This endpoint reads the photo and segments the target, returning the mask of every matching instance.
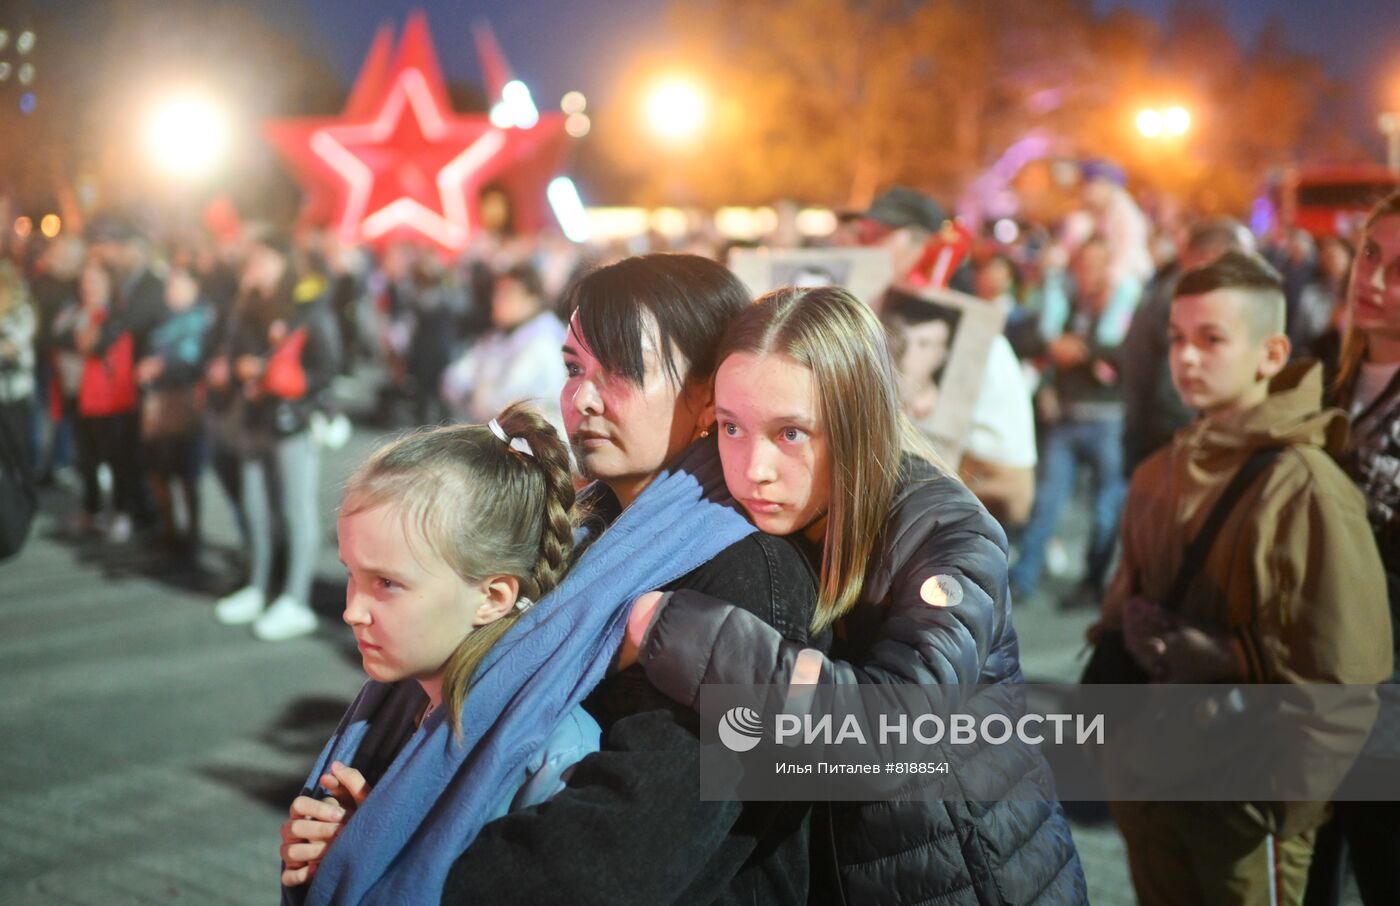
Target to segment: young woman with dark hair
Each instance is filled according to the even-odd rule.
[[[793,543],[754,531],[726,494],[715,440],[711,379],[721,336],[750,305],[747,290],[726,268],[710,260],[688,255],[650,255],[624,260],[585,275],[565,295],[571,317],[562,352],[568,376],[560,402],[577,464],[594,483],[581,493],[596,539],[575,563],[560,592],[582,575],[595,575],[602,564],[614,564],[581,610],[607,625],[600,648],[611,668],[633,598],[652,587],[683,588],[723,598],[795,645],[823,649],[828,635],[810,629],[816,590],[812,567]],[[663,695],[635,667],[603,678],[592,672],[570,679],[603,729],[602,749],[577,763],[565,789],[544,806],[521,809],[485,825],[448,875],[443,903],[546,902],[655,904],[664,902],[805,903],[809,896],[808,814],[806,804],[700,801],[698,781],[700,751],[698,715]],[[659,571],[667,581],[642,585],[646,571]]]

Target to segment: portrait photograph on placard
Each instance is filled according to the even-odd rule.
[[[952,290],[894,288],[881,298],[878,310],[886,328],[905,410],[919,430],[925,434],[950,464],[958,462],[969,430],[974,403],[978,398],[992,342],[1001,332],[1005,316],[1000,309],[972,296]]]
[[[756,297],[781,286],[801,286],[841,285],[866,304],[876,307],[880,293],[894,281],[892,261],[888,251],[878,248],[762,249],[736,248],[729,252],[728,265]]]

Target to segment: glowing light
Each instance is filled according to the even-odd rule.
[[[996,222],[993,227],[993,235],[998,242],[1008,245],[1015,242],[1020,234],[1019,228],[1013,220],[1004,218]]]
[[[4,61],[0,61],[0,81],[7,81],[12,72],[12,67],[10,63]]]
[[[33,225],[31,218],[24,216],[17,218],[14,224],[14,231],[17,237],[21,239],[27,238],[32,233]]]
[[[1184,108],[1179,106],[1167,108],[1162,114],[1162,121],[1167,133],[1177,136],[1183,135],[1191,128],[1191,114]]]
[[[35,76],[35,68],[32,64],[24,63],[18,69],[17,75],[19,82],[23,85],[29,85],[33,80]]]
[[[722,207],[715,211],[713,223],[716,230],[726,238],[744,241],[756,240],[775,231],[778,225],[778,216],[773,207]]]
[[[565,121],[565,131],[571,136],[575,138],[581,138],[587,135],[591,129],[591,120],[586,114],[580,113],[576,113],[568,116]]]
[[[220,162],[226,149],[227,125],[223,112],[209,99],[196,96],[184,96],[168,100],[153,110],[147,122],[146,137],[148,149],[156,163],[163,169],[180,178],[193,179],[208,175]]]
[[[1141,135],[1147,138],[1157,138],[1163,130],[1163,117],[1158,111],[1149,109],[1140,111],[1136,119],[1136,126]]]
[[[650,227],[658,233],[669,239],[677,239],[686,235],[690,229],[689,219],[684,211],[678,208],[670,207],[662,207],[654,210],[649,218]]]
[[[649,216],[646,209],[638,207],[595,207],[587,210],[591,234],[595,239],[602,240],[628,239],[642,235],[647,231],[649,224]]]
[[[32,113],[36,107],[37,101],[36,95],[32,92],[25,92],[21,97],[19,101],[19,107],[23,115],[28,115]]]
[[[438,171],[436,181],[443,213],[439,214],[412,198],[402,197],[373,212],[367,211],[376,176],[369,166],[347,148],[346,144],[384,144],[393,134],[404,114],[415,116],[422,131],[429,140],[443,139],[449,127],[433,100],[426,78],[419,69],[404,69],[373,124],[336,129],[334,136],[329,129],[320,129],[311,137],[310,149],[344,178],[350,189],[340,222],[340,235],[347,243],[381,238],[399,225],[416,231],[449,248],[461,248],[472,229],[462,188],[474,173],[498,153],[506,141],[503,132],[493,129],[484,133]]]
[[[552,180],[547,187],[547,197],[565,235],[571,241],[577,243],[587,242],[591,237],[589,220],[575,185],[570,178],[561,176]]]
[[[723,207],[716,210],[714,217],[714,224],[717,231],[726,238],[740,240],[755,240],[765,234],[757,209],[741,207]]]
[[[563,112],[570,115],[581,114],[585,111],[587,102],[584,94],[578,91],[570,91],[562,97],[560,105]]]
[[[809,208],[798,211],[795,220],[795,225],[799,233],[808,237],[823,237],[831,235],[836,230],[838,223],[835,213],[828,209],[816,208]]]
[[[652,130],[664,140],[679,142],[692,138],[698,133],[706,118],[707,108],[705,97],[697,85],[687,80],[671,79],[658,84],[652,91],[646,103],[646,116]]]
[[[40,222],[40,231],[46,237],[51,239],[57,236],[61,230],[62,226],[61,220],[57,214],[48,214],[43,217]]]
[[[19,35],[16,42],[16,48],[20,54],[27,54],[34,47],[36,40],[36,36],[34,32],[26,30]]]
[[[6,29],[0,29],[0,50],[2,50],[8,45],[9,37],[9,31]]]
[[[501,99],[490,111],[491,124],[499,128],[532,128],[538,123],[539,114],[527,86],[519,80],[512,80],[503,86]]]

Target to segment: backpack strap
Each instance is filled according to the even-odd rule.
[[[1167,600],[1162,605],[1169,613],[1179,610],[1192,581],[1198,574],[1223,524],[1250,485],[1274,462],[1283,451],[1282,447],[1266,447],[1254,451],[1235,474],[1211,511],[1203,527],[1191,541],[1183,554],[1181,564]]]

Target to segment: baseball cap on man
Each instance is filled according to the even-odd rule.
[[[864,217],[877,222],[891,229],[899,229],[912,226],[918,227],[931,233],[937,233],[948,219],[947,211],[933,198],[910,188],[896,185],[875,198],[864,213]]]

